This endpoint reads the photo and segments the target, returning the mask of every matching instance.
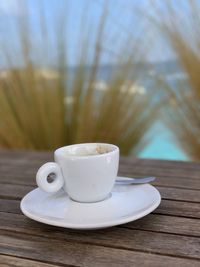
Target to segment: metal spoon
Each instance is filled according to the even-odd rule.
[[[154,177],[137,178],[119,177],[118,177],[118,179],[116,181],[117,184],[127,185],[132,184],[141,184],[153,182],[156,178]],[[127,178],[129,179],[126,179]]]

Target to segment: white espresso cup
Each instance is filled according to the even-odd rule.
[[[87,143],[83,144],[79,144],[71,145],[59,148],[54,152],[54,156],[55,162],[49,162],[40,167],[37,173],[36,178],[37,185],[43,190],[50,193],[54,193],[63,188],[70,198],[79,202],[97,202],[106,199],[109,195],[114,185],[118,170],[119,160],[119,148],[116,146],[111,144],[97,143]],[[54,174],[55,179],[51,182],[48,182],[48,177],[50,174]]]

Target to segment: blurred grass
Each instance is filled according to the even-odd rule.
[[[146,137],[146,133],[158,115],[162,103],[154,100],[158,90],[152,88],[142,95],[138,93],[138,80],[145,77],[145,67],[140,62],[144,62],[147,49],[143,33],[139,35],[116,23],[118,28],[116,32],[109,32],[109,25],[112,21],[112,13],[107,4],[99,6],[101,14],[97,22],[93,23],[87,11],[87,5],[83,12],[78,36],[76,42],[73,73],[69,58],[70,52],[70,40],[68,16],[67,6],[61,6],[59,13],[55,15],[53,28],[49,29],[45,14],[45,7],[40,1],[37,10],[39,28],[40,43],[35,44],[35,38],[31,30],[30,9],[26,2],[21,2],[20,8],[25,15],[17,17],[14,26],[14,31],[19,40],[20,54],[11,43],[1,42],[1,52],[9,69],[0,72],[0,144],[1,148],[20,149],[50,150],[63,145],[85,142],[107,142],[119,145],[122,153],[127,154],[133,151],[136,155],[149,140]],[[103,91],[96,90],[99,72],[105,57],[112,60],[111,74]],[[16,62],[20,59],[22,67],[16,67]]]
[[[173,49],[175,56],[177,59],[178,65],[185,75],[185,79],[178,80],[175,85],[169,82],[165,79],[161,82],[169,96],[169,103],[168,107],[165,111],[166,122],[175,134],[177,143],[182,147],[189,157],[193,160],[200,160],[200,76],[199,72],[200,68],[200,5],[199,1],[193,1],[186,0],[176,6],[172,0],[165,3],[165,8],[159,9],[157,6],[157,13],[160,19],[157,25],[160,29],[162,34],[170,44]]]

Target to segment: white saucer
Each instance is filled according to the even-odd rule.
[[[66,193],[62,190],[55,194],[47,193],[38,188],[27,194],[21,201],[21,211],[28,217],[39,222],[51,225],[68,228],[77,229],[93,229],[104,228],[126,223],[143,217],[157,208],[161,200],[160,194],[156,188],[149,184],[144,184],[142,185],[115,185],[113,189],[110,197],[103,201],[94,203],[79,203],[72,200],[68,197]]]

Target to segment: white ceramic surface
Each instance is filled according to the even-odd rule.
[[[143,217],[157,208],[160,203],[161,199],[160,195],[157,189],[151,185],[147,184],[141,185],[115,185],[109,198],[103,201],[94,203],[81,203],[71,200],[63,190],[61,190],[54,194],[47,193],[38,188],[27,194],[21,201],[21,210],[26,216],[32,219],[46,224],[68,228],[79,229],[93,229],[104,228],[126,223]]]
[[[73,199],[80,202],[95,202],[103,200],[108,196],[112,189],[118,172],[119,154],[119,148],[116,146],[111,144],[97,143],[86,143],[84,144],[79,144],[67,146],[57,149],[54,154],[55,162],[50,162],[43,165],[38,171],[36,177],[37,185],[43,190],[50,193],[56,192],[62,188],[66,191],[69,196]],[[97,146],[107,149],[111,152],[95,155],[91,155],[94,153]],[[52,183],[47,182],[47,178],[50,173],[54,173],[56,178]]]

